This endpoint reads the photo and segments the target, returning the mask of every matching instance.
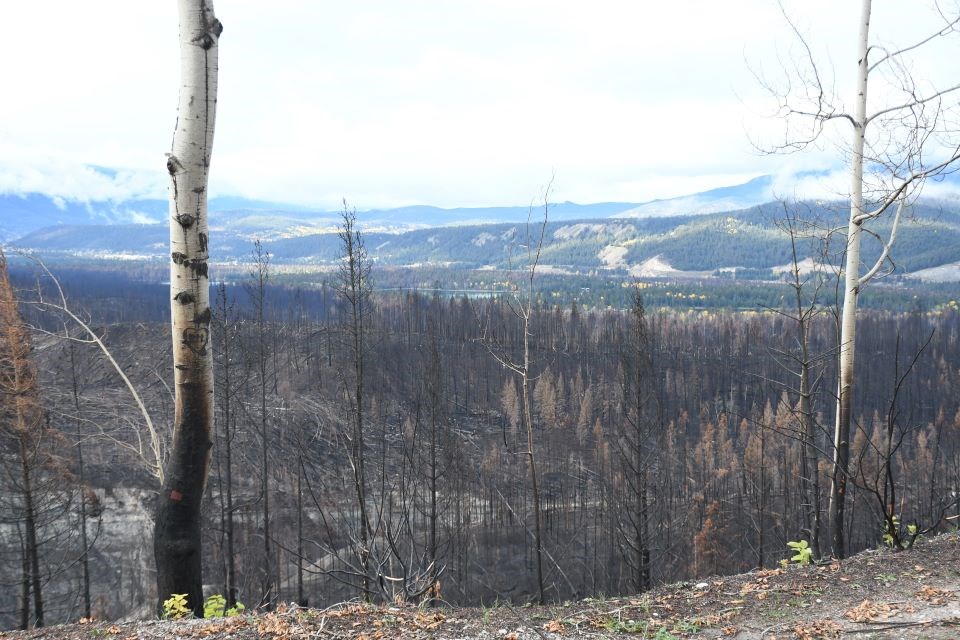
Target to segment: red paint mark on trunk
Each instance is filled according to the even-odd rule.
[[[171,501],[178,502],[182,500],[183,494],[179,491],[174,489],[170,492],[169,497]]]

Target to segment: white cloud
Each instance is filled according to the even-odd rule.
[[[483,3],[413,2],[318,3],[290,0],[267,3],[239,1],[217,5],[225,29],[221,43],[220,90],[211,191],[335,208],[344,195],[360,208],[422,203],[451,206],[528,203],[554,174],[557,199],[638,201],[675,196],[778,170],[796,161],[755,154],[746,133],[767,142],[780,130],[780,122],[760,118],[765,102],[744,58],[768,70],[798,51],[773,1],[745,0],[735,5],[701,0],[655,3],[491,0]],[[169,147],[176,100],[178,64],[176,12],[173,4],[53,0],[42,3],[12,3],[0,25],[0,53],[6,61],[5,80],[9,97],[0,103],[0,191],[44,190],[65,198],[164,196],[163,153]],[[836,65],[835,80],[842,96],[850,81],[857,6],[825,0],[788,0],[787,8],[824,63]],[[908,42],[926,29],[924,9],[877,3],[872,25],[883,41]],[[955,76],[957,56],[937,54],[918,60],[918,67]],[[817,167],[836,165],[836,137],[830,137],[813,158]],[[113,179],[83,169],[87,164],[125,169]],[[45,47],[36,46],[37,24],[43,24]]]
[[[52,154],[13,149],[0,144],[0,193],[10,193],[22,195],[29,193],[42,193],[53,197],[56,205],[62,207],[64,199],[84,202],[106,200],[119,201],[138,198],[166,198],[165,176],[158,172],[153,173],[133,170],[119,170],[113,176],[85,164]]]
[[[794,174],[788,177],[783,174],[779,174],[775,183],[775,193],[782,193],[785,198],[793,200],[822,200],[827,201],[842,200],[848,197],[850,192],[850,176],[849,171],[840,169],[812,175],[802,175]],[[778,190],[782,185],[783,191]]]
[[[960,196],[960,186],[955,182],[946,182],[934,180],[928,180],[923,187],[922,194],[926,197],[956,201]]]

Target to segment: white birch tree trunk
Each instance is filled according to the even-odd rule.
[[[834,465],[832,479],[830,508],[833,553],[836,558],[845,557],[844,530],[843,522],[849,459],[849,448],[854,370],[857,306],[860,289],[860,250],[864,208],[863,199],[863,175],[868,79],[868,47],[871,0],[863,0],[857,51],[858,58],[857,95],[853,123],[850,211],[844,273],[844,296],[839,343],[838,397],[834,438]]]
[[[209,465],[213,422],[213,363],[210,338],[210,309],[208,271],[207,188],[214,129],[217,90],[218,42],[223,27],[215,17],[212,0],[178,0],[180,31],[181,81],[178,112],[172,148],[166,159],[170,178],[171,304],[175,398],[173,442],[160,498],[155,526],[155,557],[157,565],[158,609],[172,593],[187,593],[188,605],[197,617],[203,617],[201,563],[200,507]]]
[[[758,76],[777,103],[777,111],[786,121],[787,138],[770,149],[775,153],[803,150],[818,140],[830,123],[848,123],[852,126],[849,211],[844,271],[840,272],[844,296],[839,328],[837,398],[833,444],[834,450],[829,512],[833,554],[840,559],[847,553],[844,526],[846,493],[850,475],[850,440],[854,392],[857,306],[863,289],[889,262],[901,218],[928,178],[944,174],[960,159],[960,133],[956,126],[956,114],[960,112],[960,85],[952,75],[937,80],[915,72],[908,55],[924,47],[948,44],[946,38],[960,38],[960,8],[945,12],[938,6],[933,13],[938,24],[927,35],[899,48],[869,44],[872,0],[862,0],[856,52],[857,60],[856,90],[853,113],[845,111],[841,102],[825,84],[810,46],[780,3],[785,19],[802,46],[801,58],[793,69],[784,69],[785,82],[781,87]],[[861,244],[864,231],[881,241],[881,253],[871,266],[861,265]],[[867,227],[893,209],[891,225],[884,239],[878,229]],[[871,76],[881,84],[873,89],[880,104],[868,111],[868,86]],[[865,172],[874,176],[865,202]],[[800,129],[794,127],[797,121],[805,123]]]

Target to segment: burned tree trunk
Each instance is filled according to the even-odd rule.
[[[364,371],[367,346],[366,335],[370,311],[371,278],[370,273],[371,267],[361,233],[356,227],[356,211],[348,208],[345,200],[342,221],[338,235],[341,241],[342,258],[338,276],[337,293],[347,306],[347,325],[348,347],[353,370],[353,383],[349,399],[349,407],[351,415],[350,456],[359,517],[357,553],[362,574],[362,596],[368,603],[372,599],[370,541],[373,535],[368,503],[368,490],[365,466],[366,455],[364,405],[365,400]]]
[[[19,475],[16,487],[18,507],[15,521],[21,541],[22,560],[21,601],[21,628],[28,629],[32,620],[35,627],[44,626],[44,614],[40,565],[40,543],[37,530],[38,522],[37,490],[35,476],[49,459],[41,452],[43,448],[45,415],[40,402],[36,370],[30,359],[32,341],[20,315],[16,296],[8,276],[6,258],[0,250],[0,451],[6,448],[16,451],[16,458],[19,474],[10,469],[11,475]],[[33,616],[30,615],[30,593],[33,597]]]
[[[209,332],[211,317],[208,280],[207,187],[216,108],[218,40],[223,27],[215,16],[211,0],[179,0],[181,71],[180,101],[172,148],[166,163],[170,177],[171,303],[175,397],[173,444],[167,465],[155,523],[154,539],[159,605],[174,593],[187,594],[188,605],[198,617],[204,616],[201,571],[201,501],[209,466],[213,418],[213,366]]]

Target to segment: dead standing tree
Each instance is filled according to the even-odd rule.
[[[368,601],[372,598],[371,577],[371,548],[373,533],[369,509],[368,485],[365,464],[366,453],[364,404],[365,399],[365,361],[367,348],[366,339],[371,310],[371,267],[361,232],[356,226],[356,211],[348,207],[345,200],[341,226],[338,232],[342,251],[336,290],[338,295],[346,305],[346,320],[347,348],[352,370],[344,378],[344,384],[349,386],[345,394],[350,411],[349,452],[358,511],[357,538],[354,542],[361,575],[363,598]]]
[[[882,539],[889,547],[900,550],[912,548],[918,538],[931,532],[941,524],[948,509],[960,500],[954,495],[950,502],[941,502],[939,512],[926,523],[919,522],[920,507],[919,500],[907,500],[909,507],[905,506],[903,498],[911,493],[908,465],[904,463],[904,450],[910,436],[921,427],[911,423],[904,415],[901,396],[908,378],[914,371],[924,351],[929,347],[934,335],[933,330],[924,338],[916,326],[912,335],[919,343],[905,368],[901,363],[902,336],[898,327],[894,353],[893,387],[885,414],[877,420],[872,433],[863,430],[860,434],[863,444],[856,453],[851,479],[867,497],[882,524]],[[911,513],[911,518],[903,511],[908,508]]]
[[[38,281],[36,299],[25,302],[29,305],[58,317],[64,326],[64,334],[49,334],[74,343],[95,345],[111,368],[121,380],[140,414],[146,432],[145,436],[139,424],[130,421],[134,438],[127,441],[102,433],[109,440],[134,454],[142,463],[147,471],[162,485],[164,481],[163,468],[167,453],[168,443],[161,435],[152,418],[145,401],[106,343],[104,335],[99,334],[91,324],[90,318],[72,306],[65,290],[58,279],[42,260],[29,256],[40,271],[41,277],[49,281],[55,296],[47,296],[44,292],[45,287]],[[67,327],[71,323],[80,329],[81,336],[70,336]],[[37,332],[50,333],[39,327],[33,327]]]
[[[801,150],[823,138],[834,123],[849,125],[849,209],[844,268],[841,274],[844,293],[839,341],[838,396],[833,444],[834,454],[830,502],[833,552],[836,557],[845,557],[844,518],[849,466],[857,308],[859,296],[866,285],[891,264],[891,251],[906,208],[918,195],[925,181],[948,170],[960,157],[957,126],[950,114],[956,110],[960,83],[938,88],[933,80],[916,74],[907,57],[921,49],[942,43],[946,37],[960,35],[960,15],[938,14],[938,25],[929,35],[894,50],[870,43],[871,0],[862,0],[855,57],[857,68],[853,111],[844,110],[840,98],[829,92],[809,44],[784,11],[787,22],[800,43],[802,54],[780,87],[757,75],[761,83],[778,102],[777,116],[785,121],[786,139],[772,150],[782,152]],[[861,264],[861,245],[864,232],[878,239],[881,253],[872,265]],[[878,220],[892,218],[885,238],[870,226]],[[873,87],[876,98],[868,103],[868,89]]]
[[[22,559],[21,628],[27,629],[31,621],[38,627],[44,626],[44,612],[42,592],[43,577],[40,572],[40,539],[38,535],[38,511],[37,496],[39,479],[47,448],[44,444],[45,419],[39,396],[36,370],[29,357],[32,346],[30,336],[21,318],[13,288],[8,277],[5,256],[0,251],[0,454],[7,448],[14,450],[15,463],[10,465],[10,477],[14,478],[18,502],[16,511],[18,530],[22,522],[23,530],[21,539]],[[33,616],[30,615],[30,593],[33,597]]]
[[[650,473],[655,464],[660,435],[661,409],[655,386],[655,372],[652,356],[651,336],[642,295],[639,288],[635,288],[632,296],[631,323],[622,354],[620,385],[623,419],[616,442],[624,480],[623,508],[617,519],[618,534],[624,551],[624,558],[632,573],[633,586],[639,593],[651,589],[650,537]]]
[[[820,534],[822,516],[819,459],[822,452],[819,443],[827,438],[826,430],[817,418],[816,399],[823,377],[822,365],[826,359],[836,357],[836,352],[812,353],[810,340],[818,318],[826,312],[821,305],[822,289],[828,282],[829,235],[817,222],[807,219],[784,203],[784,216],[775,220],[776,226],[788,236],[791,250],[789,268],[783,275],[787,285],[792,291],[788,301],[785,297],[782,307],[769,309],[795,326],[792,348],[788,347],[771,349],[772,356],[796,379],[796,386],[788,383],[775,385],[787,393],[780,399],[788,405],[777,410],[785,409],[794,417],[788,425],[777,425],[777,432],[800,443],[801,521],[800,539],[808,540],[815,560],[822,557]],[[800,257],[805,244],[818,243],[817,259],[812,260],[808,271]]]
[[[522,354],[519,361],[496,351],[490,341],[483,338],[489,352],[501,366],[513,373],[519,379],[521,388],[520,406],[526,438],[526,450],[519,453],[527,458],[531,485],[531,497],[533,501],[535,558],[538,593],[538,600],[541,605],[545,604],[545,588],[543,572],[543,547],[541,501],[532,414],[530,382],[533,377],[530,348],[530,341],[536,301],[535,290],[535,277],[543,247],[548,219],[550,186],[544,191],[543,220],[537,233],[532,232],[531,225],[534,209],[530,206],[526,228],[526,243],[527,263],[524,284],[514,290],[512,298],[507,298],[511,310],[521,324],[522,338]]]
[[[212,0],[179,0],[181,83],[178,113],[172,148],[166,164],[170,179],[171,303],[175,397],[173,441],[161,491],[154,532],[155,559],[157,567],[158,611],[170,594],[187,594],[188,605],[197,617],[203,617],[201,530],[201,503],[208,472],[212,444],[214,409],[213,361],[210,340],[211,311],[209,302],[207,189],[214,130],[217,93],[218,43],[222,28],[214,13]]]
[[[238,594],[235,549],[235,512],[233,486],[233,449],[237,431],[235,397],[240,388],[236,380],[235,364],[239,356],[237,349],[240,321],[233,304],[228,298],[226,285],[221,282],[217,289],[217,306],[213,318],[217,333],[219,346],[217,364],[221,375],[217,385],[219,404],[219,428],[217,432],[217,453],[216,462],[220,504],[220,522],[222,531],[221,550],[224,566],[224,593],[226,600],[226,608],[232,608],[236,603]]]
[[[247,292],[254,309],[256,328],[256,361],[258,382],[260,455],[261,459],[260,490],[259,500],[262,508],[262,519],[264,562],[264,573],[261,592],[260,603],[269,610],[273,609],[275,600],[274,587],[276,579],[272,547],[271,527],[270,492],[269,479],[270,475],[269,454],[270,448],[269,425],[267,409],[267,398],[268,378],[267,367],[269,356],[269,350],[265,311],[267,284],[269,280],[270,254],[263,247],[261,241],[256,239],[252,253],[253,268],[249,275],[250,279],[246,286]]]

